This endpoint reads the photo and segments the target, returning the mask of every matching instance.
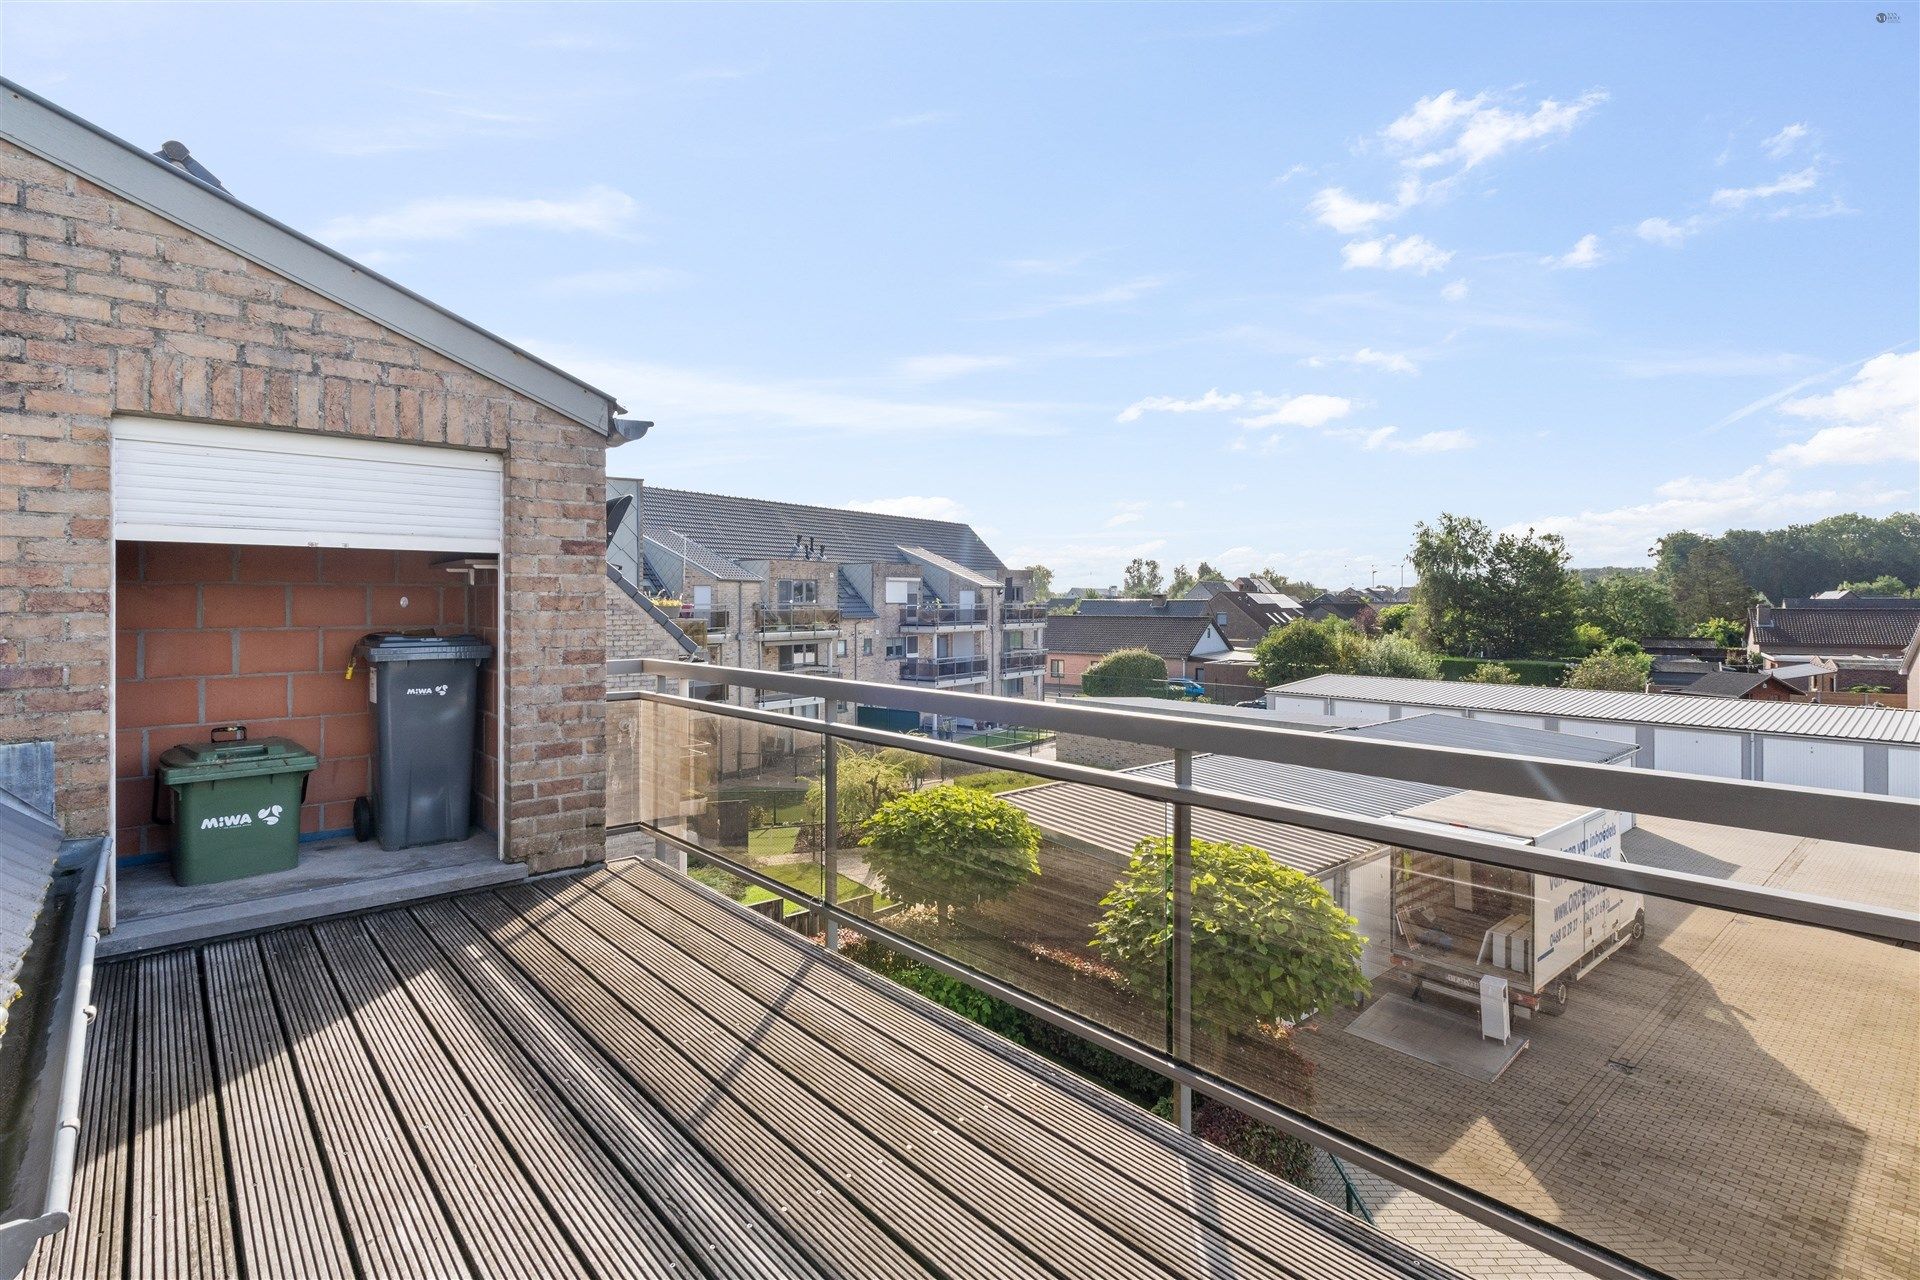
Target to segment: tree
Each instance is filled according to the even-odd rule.
[[[1568,569],[1569,553],[1558,534],[1495,534],[1480,521],[1443,512],[1436,525],[1417,524],[1411,561],[1420,576],[1414,592],[1416,635],[1434,652],[1496,658],[1548,658],[1563,655],[1571,643],[1577,608],[1577,577]]]
[[[1359,964],[1365,939],[1317,879],[1278,863],[1268,852],[1248,845],[1194,840],[1191,883],[1192,1006],[1223,1027],[1251,1030],[1263,1025],[1295,1024],[1321,1009],[1363,998],[1370,988]],[[1154,993],[1163,989],[1167,960],[1172,841],[1164,837],[1145,840],[1134,849],[1126,872],[1102,901],[1103,915],[1092,939],[1096,948],[1138,989]]]
[[[1203,559],[1199,562],[1194,575],[1195,583],[1213,580],[1224,580],[1226,576]]]
[[[1175,568],[1166,589],[1169,596],[1176,598],[1184,595],[1196,582],[1196,576],[1183,564],[1178,564]]]
[[[1317,622],[1300,619],[1272,629],[1256,643],[1253,677],[1265,687],[1342,669],[1344,651],[1358,642],[1359,636],[1349,624],[1336,617]]]
[[[913,789],[917,790],[925,780],[936,772],[938,767],[935,758],[918,751],[899,747],[888,747],[877,753],[878,760],[886,767],[895,771],[908,781]]]
[[[1582,621],[1598,627],[1608,636],[1625,636],[1635,638],[1672,635],[1679,626],[1678,614],[1666,582],[1650,575],[1614,574],[1588,582],[1581,587],[1580,612]]]
[[[1049,567],[1037,563],[1025,567],[1024,572],[1029,576],[1030,588],[1030,599],[1044,601],[1054,595],[1054,573]]]
[[[1499,663],[1481,663],[1469,673],[1461,678],[1461,682],[1492,685],[1516,685],[1520,683],[1519,675],[1513,668]]]
[[[1355,674],[1421,679],[1439,679],[1441,675],[1440,665],[1436,658],[1422,649],[1410,637],[1388,634],[1363,640],[1343,656],[1342,669]]]
[[[1131,597],[1143,597],[1162,594],[1164,590],[1161,568],[1157,560],[1136,558],[1129,563],[1124,571],[1121,589],[1123,595]]]
[[[1168,668],[1164,659],[1144,648],[1114,650],[1090,665],[1081,677],[1081,691],[1088,696],[1170,696],[1167,686]]]
[[[1406,603],[1387,605],[1379,610],[1377,618],[1379,630],[1384,634],[1397,634],[1407,631],[1413,623],[1415,616],[1414,606]]]
[[[857,829],[885,804],[909,791],[915,784],[910,776],[884,757],[886,753],[873,754],[842,749],[837,761],[838,820],[844,830]],[[825,821],[824,789],[823,780],[815,779],[809,786],[804,803],[808,821],[818,827]]]
[[[1859,595],[1883,597],[1905,597],[1913,594],[1901,579],[1891,574],[1882,574],[1872,580],[1856,582],[1841,582],[1838,589],[1852,591]]]
[[[1737,648],[1744,649],[1746,644],[1747,627],[1745,622],[1723,617],[1712,617],[1695,624],[1690,634],[1694,637],[1712,640],[1721,647],[1729,650]]]
[[[954,911],[1006,896],[1039,876],[1040,833],[1019,807],[977,788],[939,786],[898,797],[880,808],[866,824],[860,843],[867,851],[867,862],[883,880],[887,894],[901,901],[934,907],[942,920],[951,920]]]
[[[1754,597],[1754,592],[1728,553],[1714,541],[1706,540],[1698,544],[1674,570],[1663,575],[1663,580],[1671,593],[1680,625],[1692,627],[1710,618],[1745,618]]]
[[[1843,582],[1869,582],[1886,575],[1905,583],[1920,582],[1920,513],[1907,511],[1876,519],[1849,512],[1806,524],[1768,531],[1731,529],[1715,540],[1684,530],[1669,535],[1655,547],[1660,575],[1671,579],[1703,545],[1714,544],[1732,561],[1743,582],[1771,599],[1809,596]]]
[[[1589,655],[1574,667],[1566,682],[1567,688],[1639,692],[1644,690],[1651,671],[1651,659],[1643,653],[1637,655],[1604,649]]]

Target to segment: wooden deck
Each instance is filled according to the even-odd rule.
[[[213,1278],[624,1277],[1326,1277],[1453,1276],[1331,1208],[1208,1150],[1128,1106],[646,863],[625,863],[581,877],[533,882],[424,905],[148,956],[100,968],[73,1226],[41,1247],[28,1276]]]

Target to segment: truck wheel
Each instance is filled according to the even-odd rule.
[[[375,833],[374,815],[369,799],[363,796],[355,799],[352,811],[352,827],[355,840],[363,843],[371,840]]]
[[[1561,1016],[1566,1010],[1570,994],[1568,984],[1563,981],[1554,983],[1541,993],[1539,1008],[1542,1013],[1551,1016]]]
[[[1410,992],[1410,999],[1416,1002],[1423,1002],[1424,985],[1424,981],[1420,979],[1415,979],[1412,984]]]
[[[1631,946],[1638,943],[1646,936],[1646,915],[1644,909],[1637,912],[1628,929],[1628,945]]]

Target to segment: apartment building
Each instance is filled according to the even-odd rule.
[[[716,664],[1038,699],[1045,660],[1046,604],[1032,595],[1027,574],[1009,569],[967,524],[653,487],[635,479],[609,479],[609,509],[619,508],[607,543],[610,573],[645,597]],[[858,719],[860,708],[817,698],[743,691],[734,698],[812,718]],[[613,598],[614,609],[635,603]],[[609,657],[645,656],[614,651]]]

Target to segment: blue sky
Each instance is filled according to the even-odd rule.
[[[610,470],[670,486],[968,518],[1013,562],[1045,561],[1071,582],[1112,582],[1132,554],[1242,571],[1267,564],[1332,584],[1396,579],[1413,524],[1445,510],[1565,532],[1581,564],[1638,563],[1653,537],[1674,528],[1768,527],[1845,511],[1915,507],[1920,284],[1919,12],[1878,24],[1873,5],[1178,7],[49,6],[11,1],[0,8],[0,71],[145,146],[181,138],[241,197],[615,392],[656,431],[610,456]]]

